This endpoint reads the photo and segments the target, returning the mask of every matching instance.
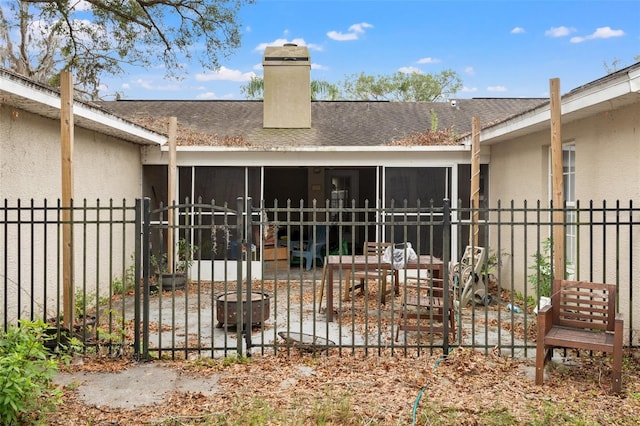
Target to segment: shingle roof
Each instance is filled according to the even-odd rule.
[[[448,102],[429,103],[421,102],[332,101],[314,101],[311,106],[312,118],[310,129],[264,129],[262,125],[263,113],[263,101],[206,101],[154,100],[97,102],[98,105],[116,114],[134,121],[148,117],[154,118],[177,117],[179,125],[189,129],[209,134],[232,137],[241,136],[253,146],[298,146],[311,147],[334,146],[381,146],[418,132],[424,132],[432,127],[432,109],[435,114],[439,130],[452,127],[456,134],[461,135],[471,130],[472,116],[479,116],[481,126],[522,112],[549,101],[541,98],[476,98],[456,100],[455,106]]]

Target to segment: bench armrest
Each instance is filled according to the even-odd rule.
[[[537,317],[538,325],[538,339],[542,338],[543,339],[552,327],[552,313],[553,313],[551,305],[547,305],[538,311]]]

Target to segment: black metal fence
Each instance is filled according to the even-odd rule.
[[[58,340],[62,333],[71,333],[90,345],[100,344],[112,350],[120,350],[132,345],[133,304],[127,296],[133,291],[136,282],[135,251],[140,239],[136,232],[136,206],[125,201],[83,201],[64,208],[59,201],[51,203],[46,200],[36,203],[33,199],[28,202],[4,200],[0,210],[0,280],[3,290],[0,294],[2,310],[1,325],[5,332],[10,324],[16,324],[21,320],[42,320],[56,331]],[[74,309],[73,325],[63,323],[63,301],[65,297],[71,298]],[[66,226],[70,228],[72,255],[67,259],[63,254],[63,231]],[[62,266],[65,261],[70,266],[71,282],[75,285],[65,291]],[[65,212],[70,213],[70,220],[63,220]]]
[[[487,351],[497,349],[510,356],[533,356],[535,347],[535,310],[547,291],[553,264],[553,226],[563,226],[567,277],[611,283],[618,285],[618,309],[625,317],[625,346],[638,346],[639,305],[634,299],[640,260],[639,210],[630,203],[563,206],[564,222],[552,223],[554,210],[539,204],[501,205],[479,210],[451,208],[447,200],[435,205],[352,206],[269,204],[252,205],[251,200],[239,199],[236,206],[189,202],[152,211],[147,201],[74,204],[71,221],[63,222],[61,204],[9,202],[0,207],[0,274],[4,329],[21,319],[43,319],[58,331],[65,325],[89,347],[129,351],[138,357],[226,356],[230,354],[300,350],[354,354],[446,352],[450,346],[465,346]],[[388,272],[384,252],[358,259],[372,242],[398,244],[400,257],[418,256],[414,266]],[[66,294],[62,276],[62,227],[72,227],[73,295]],[[485,251],[472,276],[449,268],[450,263],[460,261],[473,234],[479,237],[470,245]],[[63,299],[74,296],[74,325],[61,324]],[[441,288],[421,295],[415,288]],[[471,292],[462,294],[467,282],[472,282]],[[480,220],[472,223],[472,214],[477,212]]]

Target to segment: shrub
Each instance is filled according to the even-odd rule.
[[[40,413],[53,410],[57,404],[61,403],[62,392],[53,384],[52,379],[57,369],[57,362],[46,349],[44,343],[47,338],[45,331],[47,327],[43,321],[31,321],[21,320],[19,326],[10,325],[7,332],[0,332],[0,423],[8,425],[34,423]]]
[[[547,238],[542,243],[542,254],[538,250],[532,257],[534,262],[535,263],[528,268],[533,272],[527,276],[527,280],[532,286],[536,293],[538,299],[543,296],[548,297],[551,295],[551,290],[554,277],[554,272],[551,265],[552,247],[552,243],[551,238]],[[567,268],[571,268],[571,263],[566,261],[564,274],[565,280],[569,275]]]
[[[532,255],[534,263],[528,268],[533,272],[527,276],[528,281],[532,286],[537,295],[537,298],[544,296],[549,297],[551,293],[551,287],[553,272],[551,266],[551,239],[547,238],[542,243],[542,253],[539,251]]]

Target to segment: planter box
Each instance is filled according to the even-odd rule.
[[[265,260],[263,263],[265,272],[272,272],[276,270],[281,271],[285,271],[289,270],[289,262],[285,259],[286,260],[281,260],[271,261]]]
[[[264,248],[263,253],[263,260],[266,261],[286,260],[288,255],[288,247],[275,247],[273,248]]]

